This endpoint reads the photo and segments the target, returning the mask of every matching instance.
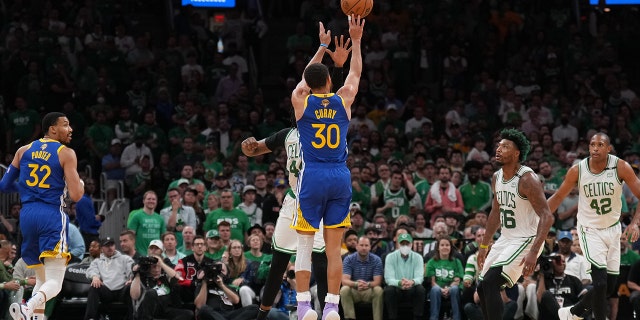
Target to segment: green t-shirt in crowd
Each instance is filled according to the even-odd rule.
[[[443,287],[450,286],[456,277],[462,280],[463,276],[463,270],[461,262],[457,258],[453,258],[453,260],[443,260],[445,259],[437,260],[433,258],[428,261],[425,274],[427,278],[435,277],[435,280],[439,287]]]
[[[222,221],[226,221],[230,223],[231,227],[231,239],[239,240],[240,242],[244,243],[244,237],[250,227],[250,223],[244,211],[234,208],[230,210],[224,210],[223,208],[219,208],[208,214],[203,227],[205,233],[206,232],[213,229],[217,230],[218,224]]]
[[[158,213],[148,214],[143,211],[143,209],[138,209],[131,212],[127,224],[127,228],[134,231],[136,234],[136,251],[140,252],[141,255],[146,256],[149,243],[153,240],[159,240],[162,234],[166,229],[164,220]]]

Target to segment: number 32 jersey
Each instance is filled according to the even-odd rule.
[[[58,152],[66,146],[55,140],[42,138],[38,140],[33,141],[24,152],[20,161],[20,170],[18,187],[22,204],[36,202],[58,205],[62,205],[66,184],[64,178],[64,171],[60,163]]]
[[[525,174],[530,173],[534,173],[532,169],[526,166],[521,166],[511,179],[504,181],[504,173],[502,169],[499,170],[496,176],[495,195],[498,202],[500,210],[501,232],[501,236],[507,239],[526,238],[536,236],[539,218],[528,199],[520,194],[518,188],[521,177]]]
[[[332,92],[328,94],[313,94],[308,96],[305,102],[305,107],[303,115],[297,122],[298,129],[300,133],[300,139],[304,163],[344,163],[347,158],[347,142],[346,138],[349,124],[349,118],[344,107],[344,102],[341,97]]]
[[[579,162],[579,177],[578,181],[579,197],[577,219],[579,224],[586,227],[601,228],[607,228],[618,223],[621,214],[622,202],[622,183],[618,177],[617,172],[617,165],[619,158],[609,154],[606,168],[601,172],[597,174],[591,172],[589,166],[588,157]]]

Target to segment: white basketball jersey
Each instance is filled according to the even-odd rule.
[[[612,155],[608,155],[607,167],[601,172],[596,175],[590,171],[588,157],[579,162],[579,177],[578,181],[579,193],[577,220],[579,224],[586,227],[601,228],[607,228],[618,223],[621,214],[622,202],[622,183],[617,174],[617,166],[619,158]]]
[[[528,199],[522,196],[518,190],[520,178],[525,174],[534,171],[530,168],[525,166],[521,166],[513,177],[507,181],[504,180],[504,173],[502,169],[498,171],[496,179],[495,194],[500,210],[499,210],[501,225],[501,236],[508,239],[525,238],[531,237],[536,235],[539,218]]]
[[[300,152],[299,133],[297,128],[293,128],[293,129],[289,131],[285,140],[285,146],[287,154],[287,169],[289,173],[289,184],[293,190],[297,190],[298,173],[301,168],[302,164],[302,158]]]

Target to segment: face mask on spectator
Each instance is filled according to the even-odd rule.
[[[407,245],[401,245],[399,249],[399,250],[402,255],[408,255],[410,253],[411,249],[411,247]]]

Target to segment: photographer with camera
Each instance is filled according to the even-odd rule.
[[[541,256],[538,260],[538,271],[531,276],[537,283],[537,299],[539,315],[538,319],[559,319],[558,314],[558,310],[563,307],[573,306],[579,301],[581,296],[586,292],[580,279],[574,276],[565,273],[566,263],[562,256],[555,253],[549,256]]]
[[[290,263],[285,274],[284,274],[282,282],[280,286],[280,290],[277,294],[274,300],[274,307],[268,312],[268,319],[273,320],[289,320],[290,312],[296,312],[297,306],[296,293],[295,266]]]
[[[252,305],[238,308],[234,306],[240,303],[240,298],[237,292],[233,289],[229,287],[230,280],[227,275],[229,271],[227,265],[219,261],[203,263],[202,267],[197,273],[196,277],[198,285],[196,290],[197,294],[194,302],[197,310],[197,318],[201,320],[217,320],[221,319],[236,320],[254,320],[258,313],[258,309],[256,305]]]
[[[133,302],[133,319],[140,320],[149,320],[158,317],[181,320],[186,320],[193,319],[193,313],[191,310],[181,309],[177,272],[167,265],[157,254],[156,256],[143,257],[139,259],[139,263],[133,266],[132,270],[135,276],[131,284],[130,295]]]

